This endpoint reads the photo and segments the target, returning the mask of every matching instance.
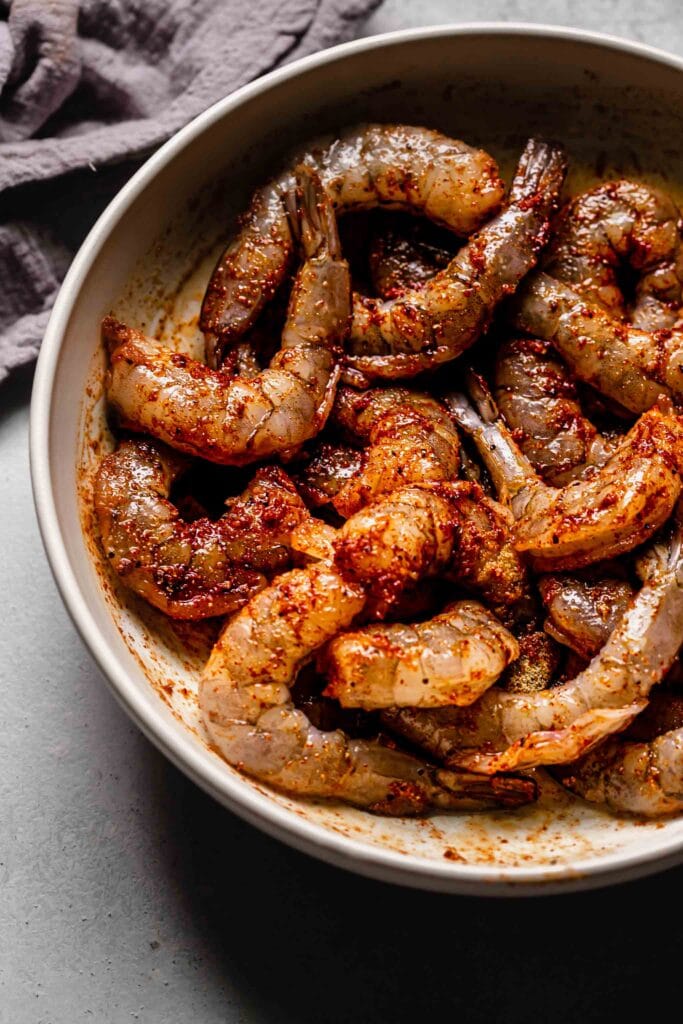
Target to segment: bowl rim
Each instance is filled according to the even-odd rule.
[[[595,855],[572,864],[512,867],[432,861],[346,836],[300,817],[255,788],[251,781],[226,772],[223,762],[207,748],[202,750],[143,698],[100,632],[79,586],[66,550],[53,494],[49,452],[55,375],[68,322],[90,268],[115,227],[158,172],[197,137],[247,101],[310,69],[320,68],[360,53],[423,40],[469,36],[535,37],[574,42],[642,58],[683,72],[683,59],[658,48],[607,34],[552,25],[518,22],[465,22],[399,30],[354,40],[302,58],[256,79],[208,107],[152,154],[109,203],[81,245],[62,284],[49,319],[37,363],[31,399],[29,448],[33,496],[42,540],[58,590],[72,620],[118,702],[152,743],[177,767],[224,806],[263,831],[308,854],[369,877],[429,890],[482,895],[545,894],[597,887],[671,867],[683,860],[683,835],[650,844],[644,849]]]

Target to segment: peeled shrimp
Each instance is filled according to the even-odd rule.
[[[347,484],[361,473],[364,458],[362,450],[346,444],[323,442],[316,445],[310,458],[296,476],[297,487],[309,506],[317,508],[333,504],[338,494],[343,491]]]
[[[449,395],[448,404],[458,424],[472,436],[493,478],[499,495],[506,496],[516,520],[515,548],[531,558],[535,568],[540,572],[581,567],[631,550],[649,538],[669,518],[681,490],[681,471],[683,467],[683,421],[668,404],[663,403],[644,414],[624,438],[604,466],[584,480],[574,481],[558,491],[543,484],[484,394],[478,401],[484,420],[462,396]]]
[[[398,488],[356,513],[338,530],[312,517],[296,528],[291,539],[292,548],[305,557],[333,562],[368,588],[367,612],[370,608],[374,619],[395,608],[405,595],[409,601],[417,583],[437,576],[449,580],[487,600],[499,618],[512,621],[524,614],[530,599],[528,575],[511,541],[511,518],[508,510],[482,493],[480,486],[471,482],[459,481]],[[420,606],[424,604],[423,598],[417,595]]]
[[[424,215],[464,237],[470,234],[498,209],[504,194],[496,163],[488,154],[430,129],[398,125],[364,125],[354,129],[328,145],[305,154],[304,161],[319,173],[327,194],[337,212],[378,207],[403,209]],[[200,325],[207,338],[207,363],[218,367],[226,347],[238,339],[256,318],[285,277],[293,248],[290,228],[281,204],[281,195],[291,189],[293,173],[289,170],[256,192],[239,233],[222,254],[210,280],[201,310]]]
[[[683,640],[683,548],[680,529],[677,525],[671,538],[654,544],[656,554],[649,578],[620,619],[606,644],[580,674],[570,681],[539,693],[514,694],[490,689],[470,708],[459,710],[385,712],[384,723],[453,765],[487,773],[550,764],[573,762],[611,732],[620,731],[642,710],[653,686],[660,682],[675,660]]]
[[[624,264],[638,275],[634,301],[628,313],[633,326],[649,331],[674,327],[683,299],[683,252],[679,211],[667,195],[646,185],[625,180],[606,182],[573,199],[562,212],[555,225],[552,239],[542,261],[545,272],[573,288],[584,299],[616,317],[624,318],[627,312],[617,273]]]
[[[331,501],[338,512],[346,517],[399,486],[425,482],[437,482],[456,478],[459,466],[459,438],[454,422],[442,404],[430,396],[400,388],[375,389],[360,393],[348,388],[340,388],[332,415],[336,424],[344,428],[355,441],[365,443],[361,465],[356,473],[348,477]]]
[[[349,268],[341,257],[333,211],[319,181],[309,169],[298,170],[298,186],[288,203],[297,207],[297,230],[305,258],[294,284],[281,346],[268,368],[252,379],[235,378],[207,367],[107,317],[103,323],[103,337],[109,349],[108,397],[125,426],[149,433],[180,450],[218,463],[239,465],[294,448],[319,432],[331,409],[339,372],[337,359],[348,324],[350,300]]]
[[[560,780],[565,787],[588,801],[605,804],[613,811],[647,817],[656,817],[683,811],[683,727],[644,743],[630,742],[621,737],[613,737],[560,774]]]
[[[526,803],[535,796],[535,784],[527,779],[482,780],[467,774],[441,770],[413,757],[371,741],[349,739],[342,731],[322,732],[292,702],[290,689],[299,667],[325,643],[349,625],[364,605],[364,588],[350,582],[330,565],[323,564],[281,575],[269,588],[254,597],[225,627],[209,659],[200,684],[200,708],[212,743],[229,763],[285,792],[312,797],[336,798],[379,813],[398,815],[422,813],[430,809],[460,809]]]
[[[94,503],[104,551],[112,566],[126,585],[172,618],[195,619],[232,613],[267,584],[267,574],[287,569],[291,563],[290,535],[307,514],[306,509],[286,475],[275,467],[259,470],[243,496],[229,500],[228,509],[218,521],[202,518],[186,523],[168,498],[173,482],[185,470],[186,460],[159,442],[145,440],[121,441],[115,452],[103,458],[96,475]]]
[[[629,181],[608,182],[573,200],[563,212],[542,263],[544,273],[537,276],[522,289],[513,318],[517,326],[552,343],[577,376],[633,412],[644,412],[661,393],[682,396],[681,365],[683,358],[683,334],[677,326],[683,294],[683,256],[679,212],[666,194]],[[629,316],[630,325],[624,322],[627,311],[618,280],[618,269],[625,263],[639,275]]]
[[[569,647],[585,658],[592,658],[606,642],[634,595],[634,587],[626,580],[602,573],[594,579],[565,574],[544,576],[538,580],[539,591],[549,613],[543,628],[554,638]]]
[[[609,740],[584,758],[568,766],[557,766],[552,773],[568,789],[587,800],[606,804],[613,811],[648,817],[656,817],[683,809],[683,719],[683,697],[657,689],[653,694],[647,708],[621,736]]]
[[[524,601],[529,590],[526,571],[512,545],[509,514],[502,506],[485,496],[476,484],[463,481],[401,488],[358,512],[340,529],[335,548],[337,564],[367,586],[373,594],[389,599],[427,576],[444,576],[484,597],[499,615]]]
[[[336,698],[345,707],[357,707],[369,710],[390,707],[431,707],[472,704],[499,676],[519,652],[517,642],[510,632],[478,602],[459,600],[429,621],[413,625],[396,624],[371,626],[337,636],[323,653],[322,666],[329,680],[325,695]]]
[[[385,303],[356,297],[345,372],[349,383],[365,384],[372,379],[407,377],[455,358],[474,342],[488,326],[498,303],[513,291],[535,263],[548,231],[549,219],[556,205],[565,174],[566,160],[562,148],[536,140],[530,140],[522,156],[511,188],[507,207],[469,240],[447,267],[434,276],[423,288]]]
[[[597,307],[591,305],[575,290],[545,273],[537,273],[524,283],[515,297],[511,313],[512,321],[517,328],[552,343],[576,377],[590,384],[603,394],[634,413],[641,413],[649,409],[661,395],[683,398],[683,329],[676,328],[646,331],[610,316]]]
[[[587,466],[602,466],[615,447],[600,435],[591,422],[583,415],[574,384],[566,368],[553,354],[548,343],[534,338],[516,337],[503,341],[497,352],[493,383],[493,393],[498,407],[521,450],[544,481],[555,486],[561,486],[583,475]]]

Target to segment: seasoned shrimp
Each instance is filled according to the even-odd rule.
[[[339,372],[337,357],[349,323],[350,281],[348,265],[341,259],[334,215],[320,182],[309,169],[299,168],[295,193],[289,195],[289,206],[297,205],[297,231],[305,258],[294,284],[280,350],[266,369],[253,379],[234,378],[167,349],[163,344],[108,318],[103,322],[103,336],[109,350],[108,398],[126,427],[147,432],[182,451],[222,464],[242,465],[296,447],[319,432],[331,409]]]
[[[338,494],[343,491],[347,484],[359,475],[363,467],[364,455],[360,449],[341,443],[331,443],[326,441],[316,445],[309,459],[295,477],[298,489],[310,507],[317,508],[333,504]]]
[[[618,280],[619,271],[625,264],[638,276],[633,304],[629,311],[631,323],[645,331],[674,327],[683,301],[683,253],[679,210],[667,195],[646,185],[625,180],[606,182],[573,199],[562,212],[543,260],[543,269],[553,277],[569,285],[585,299],[615,317],[624,318],[626,314],[625,302]]]
[[[445,576],[488,600],[499,615],[524,602],[528,594],[528,580],[526,571],[512,545],[509,514],[502,506],[485,496],[476,484],[465,481],[400,488],[358,512],[341,527],[335,547],[337,564],[367,586],[374,595],[384,596],[388,600],[426,576]]]
[[[650,576],[618,622],[609,639],[583,672],[570,681],[539,693],[515,694],[490,689],[470,708],[458,710],[384,712],[384,723],[453,765],[484,772],[506,771],[543,764],[568,763],[578,758],[608,734],[623,729],[643,707],[653,687],[660,682],[674,662],[683,641],[683,548],[680,528],[677,524],[670,539],[657,542]]]
[[[683,329],[676,328],[647,331],[626,323],[589,304],[577,291],[547,274],[538,272],[522,285],[513,302],[511,318],[515,327],[552,344],[575,375],[621,406],[635,413],[647,411],[661,395],[683,398]]]
[[[431,707],[472,704],[499,677],[509,663],[518,656],[519,648],[513,635],[479,603],[474,601],[458,601],[430,620],[413,626],[400,624],[369,626],[357,631],[343,633],[332,640],[322,656],[321,665],[329,680],[324,695],[335,698],[344,706],[371,710],[390,707]]]
[[[331,501],[340,514],[346,517],[399,486],[414,483],[445,481],[456,477],[459,467],[459,442],[457,430],[452,418],[442,404],[430,396],[400,388],[373,389],[360,393],[349,388],[341,388],[338,392],[332,416],[336,424],[344,428],[354,441],[365,444],[362,462],[357,473],[350,475]]]
[[[538,572],[578,568],[631,550],[649,538],[670,516],[682,488],[681,473],[683,466],[683,420],[664,402],[642,415],[603,467],[585,479],[574,481],[559,490],[543,484],[501,420],[488,396],[480,389],[477,395],[481,417],[462,395],[449,395],[447,403],[459,425],[472,436],[501,496],[506,495],[516,521],[515,548],[529,556]]]
[[[364,384],[373,379],[407,377],[455,358],[473,343],[488,326],[499,302],[516,289],[520,281],[536,263],[537,255],[546,239],[550,217],[555,208],[564,178],[566,163],[564,152],[560,147],[536,140],[530,140],[521,158],[505,209],[469,240],[447,267],[432,278],[425,287],[385,303],[371,299],[355,298],[352,327],[349,339],[346,376],[348,382]]]
[[[601,436],[593,425],[583,414],[574,383],[565,367],[553,354],[548,343],[537,339],[514,337],[503,342],[497,352],[493,384],[493,393],[498,407],[522,451],[544,481],[555,486],[561,486],[582,475],[587,466],[600,466],[606,463],[615,446]]]
[[[431,396],[401,388],[375,388],[361,393],[345,386],[338,390],[331,419],[356,443],[365,445],[363,450],[340,445],[323,444],[299,476],[302,492],[316,506],[331,503],[342,516],[347,517],[378,498],[400,486],[431,481],[437,482],[456,478],[459,468],[459,438],[454,422],[443,405]]]
[[[306,509],[286,475],[277,468],[261,469],[241,497],[230,499],[226,513],[216,522],[206,518],[185,522],[168,498],[173,482],[185,470],[186,460],[159,442],[145,440],[121,441],[115,452],[105,457],[98,468],[95,484],[94,504],[105,554],[125,584],[167,615],[179,619],[196,619],[233,612],[267,584],[266,574],[284,570],[291,564],[291,532],[307,515]]]
[[[200,683],[200,708],[212,743],[228,762],[285,792],[312,797],[335,798],[379,813],[395,815],[419,814],[431,809],[457,809],[524,804],[535,797],[535,784],[529,779],[487,780],[489,785],[481,785],[481,777],[438,769],[414,757],[371,741],[350,739],[342,731],[324,732],[315,727],[304,713],[294,707],[290,690],[299,667],[342,629],[348,627],[364,605],[364,589],[342,577],[331,565],[318,565],[284,574],[228,621],[210,657]]]
[[[415,486],[397,489],[370,506],[362,509],[343,524],[335,543],[335,559],[342,572],[347,573],[377,594],[386,593],[388,597],[411,586],[423,577],[442,574],[451,561],[457,542],[459,493],[456,485],[435,487]]]
[[[606,642],[634,595],[634,589],[628,580],[601,573],[594,578],[563,574],[543,576],[538,582],[539,591],[549,614],[543,627],[553,638],[569,647],[585,658],[592,658]]]
[[[499,208],[504,192],[496,163],[488,154],[430,129],[398,125],[362,125],[325,146],[308,151],[303,160],[319,173],[327,195],[338,212],[381,207],[406,210],[424,215],[464,237],[482,225]],[[208,365],[218,366],[227,346],[237,340],[254,321],[265,304],[270,300],[287,273],[293,247],[290,226],[282,208],[281,195],[291,189],[293,173],[289,169],[256,193],[238,235],[221,255],[207,287],[199,323],[206,336]]]
[[[683,811],[683,727],[666,733],[648,742],[634,743],[620,737],[613,737],[574,764],[561,771],[559,778],[564,786],[587,801],[605,804],[613,811],[647,817],[657,817]]]

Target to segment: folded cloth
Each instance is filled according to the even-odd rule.
[[[144,156],[205,108],[247,82],[281,64],[353,36],[358,22],[372,11],[380,0],[256,0],[248,6],[240,0],[16,0],[0,2],[0,380],[12,369],[35,358],[55,295],[76,247],[101,208]]]

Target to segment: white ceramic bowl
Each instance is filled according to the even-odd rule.
[[[270,174],[294,144],[363,119],[423,123],[488,147],[507,169],[528,134],[540,133],[563,139],[573,159],[570,187],[621,172],[664,183],[680,198],[683,158],[679,144],[683,106],[683,61],[618,39],[539,26],[478,24],[409,31],[354,42],[299,61],[265,77],[214,105],[161,148],[128,183],[97,222],[75,259],[56,302],[39,359],[32,402],[31,459],[36,506],[47,554],[67,608],[121,704],[148,737],[184,772],[227,807],[274,836],[332,863],[386,880],[452,892],[525,894],[600,885],[668,866],[683,858],[683,820],[644,824],[616,820],[602,810],[574,800],[549,783],[538,806],[512,814],[445,816],[422,821],[380,819],[353,809],[289,800],[237,774],[208,749],[198,725],[194,689],[206,642],[199,629],[180,636],[159,615],[123,593],[102,570],[89,522],[90,480],[98,452],[108,443],[102,396],[103,359],[99,349],[99,321],[108,310],[197,352],[196,310],[210,266],[235,211],[241,208],[254,184]]]

